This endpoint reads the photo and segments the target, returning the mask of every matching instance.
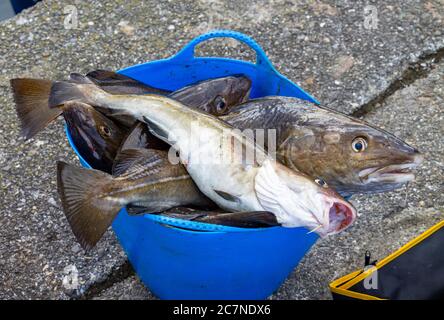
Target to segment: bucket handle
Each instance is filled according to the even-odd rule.
[[[174,58],[190,60],[194,57],[194,51],[196,46],[201,43],[207,40],[215,38],[232,38],[241,42],[245,44],[249,47],[256,52],[256,64],[269,69],[274,70],[274,68],[263,50],[253,39],[246,35],[239,32],[228,30],[215,30],[199,36],[190,41],[182,50],[178,52]]]

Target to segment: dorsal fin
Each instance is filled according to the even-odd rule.
[[[122,150],[130,149],[145,148],[147,144],[148,136],[150,134],[148,129],[145,123],[138,121],[136,123],[131,129],[129,133],[122,143],[120,147],[119,151],[124,151]]]
[[[143,170],[146,170],[151,167],[153,170],[160,166],[164,166],[166,160],[168,162],[168,153],[164,151],[149,149],[145,149],[139,148],[137,149],[127,149],[120,152],[116,157],[114,161],[113,168],[112,172],[114,176],[122,176],[123,174],[128,175],[135,171],[143,166]]]
[[[94,84],[94,82],[90,79],[79,73],[71,73],[70,76],[70,80],[74,82],[74,83],[85,84]]]
[[[116,176],[122,175],[124,173],[131,167],[141,162],[145,159],[151,156],[150,150],[146,149],[139,148],[137,149],[129,149],[123,150],[119,153],[117,155],[114,161],[112,171],[113,175]]]
[[[128,76],[111,71],[103,70],[96,70],[88,73],[86,76],[93,82],[109,93],[114,94],[153,94],[166,95],[170,93],[170,91],[157,88],[150,86]]]
[[[137,121],[135,125],[131,128],[129,133],[123,141],[118,151],[118,153],[124,150],[129,149],[145,148],[149,149],[164,150],[169,150],[170,146],[150,133],[148,129],[147,124],[143,123],[144,122]]]

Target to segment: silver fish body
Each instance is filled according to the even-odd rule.
[[[98,70],[88,74],[86,78],[79,74],[72,74],[71,77],[76,83],[94,83],[103,90],[109,93],[118,95],[147,94],[155,94],[169,97],[180,102],[186,106],[193,107],[217,116],[227,114],[231,108],[248,100],[251,87],[251,81],[248,77],[241,75],[229,76],[211,79],[206,80],[191,84],[173,92],[166,91],[154,88],[136,80],[123,75],[108,71]],[[133,126],[136,120],[129,115],[119,115],[113,119],[129,128]],[[105,106],[98,106],[102,107],[101,111],[112,116]]]

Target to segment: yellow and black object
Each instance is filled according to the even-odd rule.
[[[330,283],[330,289],[335,300],[352,300],[356,299],[363,300],[399,300],[416,299],[420,300],[433,299],[444,299],[444,220],[443,220],[381,261],[370,263],[370,256],[366,253],[366,261],[364,269],[356,271]]]

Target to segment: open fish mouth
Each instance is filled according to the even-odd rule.
[[[359,176],[361,180],[365,183],[377,182],[394,183],[399,184],[408,182],[412,181],[416,177],[412,170],[416,169],[423,159],[423,157],[418,155],[413,162],[406,163],[400,164],[395,164],[382,167],[373,167],[364,169],[359,172]]]
[[[324,223],[320,223],[317,227],[310,231],[318,233],[322,237],[338,233],[344,230],[350,226],[355,221],[357,216],[356,209],[348,202],[335,199],[330,202],[326,207],[326,211],[324,213]]]
[[[329,220],[328,226],[329,227],[325,228],[324,234],[329,235],[334,234],[342,231],[347,228],[355,221],[356,217],[356,209],[350,204],[346,202],[338,201],[334,201],[328,210],[328,222]]]

